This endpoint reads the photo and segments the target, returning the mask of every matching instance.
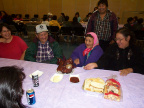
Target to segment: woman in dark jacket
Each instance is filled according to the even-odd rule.
[[[116,34],[116,38],[115,39],[116,43],[110,46],[104,54],[99,60],[97,63],[91,63],[85,66],[84,69],[88,70],[90,69],[97,68],[111,70],[120,71],[120,75],[126,75],[133,72],[138,73],[142,73],[144,69],[144,62],[142,56],[142,54],[139,48],[134,45],[133,38],[133,32],[132,32],[126,28],[122,28],[118,30]]]

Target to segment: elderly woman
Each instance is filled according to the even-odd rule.
[[[100,58],[103,53],[103,51],[99,45],[99,42],[96,34],[92,32],[89,32],[85,37],[85,43],[82,44],[75,49],[72,54],[71,57],[73,59],[75,66],[80,67],[87,65],[89,63],[97,62],[99,58]]]
[[[115,39],[116,43],[110,46],[104,54],[98,61],[97,63],[91,63],[85,66],[84,69],[89,70],[95,68],[105,69],[110,70],[120,71],[120,75],[122,75],[124,76],[130,73],[134,72],[138,73],[142,73],[144,69],[144,64],[142,56],[142,54],[139,49],[133,43],[133,32],[132,32],[126,28],[122,28],[118,30],[116,34],[116,38]]]
[[[5,67],[0,67],[0,108],[25,108],[27,107],[23,105],[21,100],[24,92],[22,88],[22,83],[25,77],[25,74],[23,73],[23,69],[19,68],[15,66],[9,66]]]
[[[9,26],[6,24],[1,24],[0,27],[0,36],[1,34],[2,38],[0,38],[0,58],[8,58],[13,59],[24,60],[24,57],[26,49],[28,48],[26,44],[20,37],[11,35],[11,31]]]

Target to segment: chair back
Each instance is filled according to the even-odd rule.
[[[59,31],[59,27],[57,26],[49,26],[49,29],[51,33],[57,33]]]
[[[76,27],[72,28],[72,31],[73,35],[78,36],[84,36],[85,28],[83,27]]]
[[[36,26],[34,25],[26,25],[26,30],[29,32],[35,32],[36,30]]]
[[[60,34],[63,35],[72,35],[72,27],[61,27]]]
[[[48,15],[44,14],[43,17],[44,19],[44,17],[48,17]]]
[[[134,31],[136,39],[140,40],[144,40],[144,31],[142,30],[136,30],[138,31]]]
[[[38,18],[38,14],[34,14],[34,18]]]
[[[28,39],[29,37],[32,42],[35,37],[36,25],[26,25],[27,35],[28,33]]]
[[[48,31],[49,29],[49,33],[55,40],[59,41],[59,36],[58,38],[59,32],[59,27],[57,26],[49,26],[49,27]]]
[[[25,18],[28,19],[29,19],[29,14],[25,14]]]
[[[18,35],[18,31],[14,25],[9,25],[9,26],[11,30],[12,35]]]

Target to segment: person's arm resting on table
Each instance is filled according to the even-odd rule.
[[[126,69],[118,70],[120,71],[120,75],[125,76],[128,74],[133,72],[133,69],[132,68],[128,68]]]
[[[85,66],[84,67],[85,70],[90,70],[98,67],[97,63],[90,63]]]

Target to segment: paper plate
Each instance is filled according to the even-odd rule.
[[[51,81],[56,83],[61,81],[63,77],[63,75],[61,74],[56,73],[51,77],[50,81]]]
[[[32,77],[32,75],[38,75],[39,78],[43,73],[42,71],[36,70],[36,71],[29,75],[29,77],[33,78]]]

